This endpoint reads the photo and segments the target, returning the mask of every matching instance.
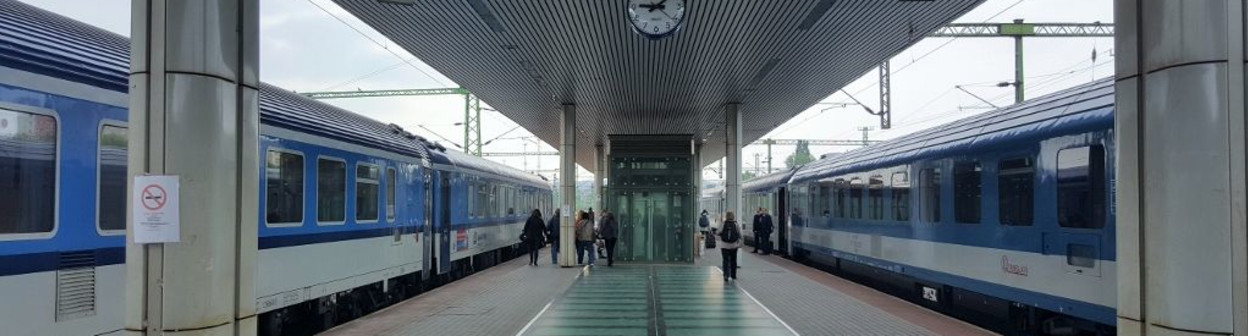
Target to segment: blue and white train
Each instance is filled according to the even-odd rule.
[[[260,163],[255,175],[260,181],[256,297],[262,334],[301,334],[319,331],[517,255],[519,230],[531,209],[551,209],[551,190],[546,180],[485,160],[454,152],[400,129],[264,84],[261,89]],[[124,262],[127,143],[129,41],[125,38],[13,0],[0,0],[0,298],[0,322],[6,335],[95,335],[115,333],[123,328],[125,266]]]
[[[1116,297],[1113,129],[1114,94],[1112,78],[1036,98],[1023,103],[817,161],[794,170],[757,178],[743,185],[743,211],[751,215],[757,207],[771,208],[779,224],[770,241],[781,253],[870,284],[923,305],[1008,334],[1114,334]]]

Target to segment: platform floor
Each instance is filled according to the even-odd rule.
[[[561,268],[551,265],[549,255],[543,250],[541,267],[527,266],[527,258],[518,258],[326,332],[322,335],[749,335],[993,335],[987,331],[837,277],[778,257],[742,253],[737,282],[724,283],[719,268],[719,250],[710,250],[694,265],[619,265],[615,267]]]

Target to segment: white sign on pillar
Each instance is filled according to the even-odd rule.
[[[174,243],[180,241],[179,180],[179,176],[136,176],[132,190],[133,238],[135,243]]]

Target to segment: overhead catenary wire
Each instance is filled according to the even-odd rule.
[[[402,56],[392,50],[387,46],[344,20],[313,0],[307,0],[307,2],[311,4],[368,40],[372,42],[390,54],[424,75],[428,78],[440,84],[445,87],[449,87],[454,86],[441,80],[430,74]]]
[[[402,67],[410,60],[402,60],[402,61],[380,69],[376,70],[364,75],[336,84],[324,88],[317,91],[331,91],[337,88],[355,83],[362,80],[367,79],[385,72]]]

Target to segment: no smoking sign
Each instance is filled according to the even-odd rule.
[[[135,243],[168,243],[180,241],[179,180],[178,176],[149,176],[136,176],[134,182],[132,200],[133,221],[132,225]]]

